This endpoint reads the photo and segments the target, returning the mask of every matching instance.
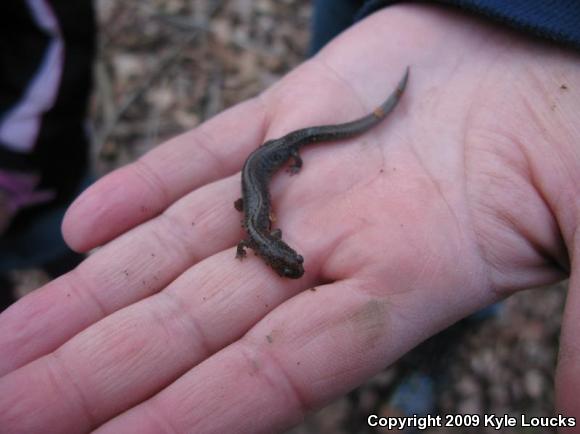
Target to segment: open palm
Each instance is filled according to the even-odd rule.
[[[297,423],[305,413],[350,390],[432,334],[475,311],[521,289],[562,279],[568,274],[571,230],[560,217],[558,206],[575,195],[567,191],[565,148],[573,133],[552,119],[578,107],[578,97],[562,91],[554,76],[570,83],[577,66],[567,54],[464,17],[422,6],[391,7],[369,17],[259,97],[236,106],[108,176],[89,189],[70,209],[63,229],[68,242],[79,251],[102,246],[76,269],[25,298],[0,317],[0,432],[55,432],[148,433],[273,432]],[[304,167],[297,177],[279,173],[271,185],[277,227],[282,228],[285,240],[305,258],[305,275],[299,280],[282,279],[253,254],[243,261],[235,260],[235,245],[244,235],[233,203],[240,195],[240,169],[247,155],[261,143],[301,127],[352,120],[370,111],[394,89],[406,65],[412,65],[408,87],[398,106],[384,122],[366,134],[343,142],[312,145],[303,150]]]

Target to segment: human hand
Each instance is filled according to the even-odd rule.
[[[317,408],[362,382],[427,337],[459,319],[518,290],[563,279],[568,268],[567,249],[573,253],[576,227],[577,130],[570,114],[578,112],[578,61],[571,54],[456,14],[426,6],[406,5],[387,8],[360,23],[264,94],[222,114],[98,182],[73,205],[63,226],[71,247],[82,250],[104,245],[76,269],[25,298],[0,317],[0,432],[83,432],[100,427],[96,432],[273,432],[298,422],[308,409]],[[399,105],[383,123],[364,135],[342,143],[317,145],[303,149],[304,168],[297,177],[277,176],[271,187],[277,221],[286,241],[305,257],[305,276],[298,280],[281,279],[258,258],[235,261],[235,244],[244,236],[233,203],[240,195],[239,171],[247,154],[264,141],[303,126],[347,121],[367,113],[393,89],[406,65],[411,65],[411,78]],[[580,365],[572,331],[577,324],[580,301],[572,288],[562,343],[567,360],[559,372],[561,398],[578,382],[572,374]],[[561,406],[570,415],[580,415],[580,408],[565,398]]]

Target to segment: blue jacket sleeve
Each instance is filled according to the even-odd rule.
[[[537,36],[580,49],[580,0],[574,0],[445,0],[439,0],[435,2],[455,6],[467,11],[473,12],[493,20]],[[396,3],[396,0],[366,0],[355,18],[361,18],[380,8]]]

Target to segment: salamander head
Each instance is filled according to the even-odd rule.
[[[281,242],[280,242],[275,250],[270,252],[264,259],[274,270],[279,276],[295,279],[300,278],[304,273],[303,263],[304,261],[303,257],[288,246]]]
[[[283,270],[277,269],[275,270],[283,277],[295,279],[301,278],[304,273],[303,262],[303,257],[300,255],[296,255],[292,262],[285,263]]]

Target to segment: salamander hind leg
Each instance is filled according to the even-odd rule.
[[[291,151],[291,156],[292,160],[289,167],[289,171],[291,175],[294,175],[298,173],[301,169],[303,165],[303,161],[300,156],[298,151],[297,149]]]

